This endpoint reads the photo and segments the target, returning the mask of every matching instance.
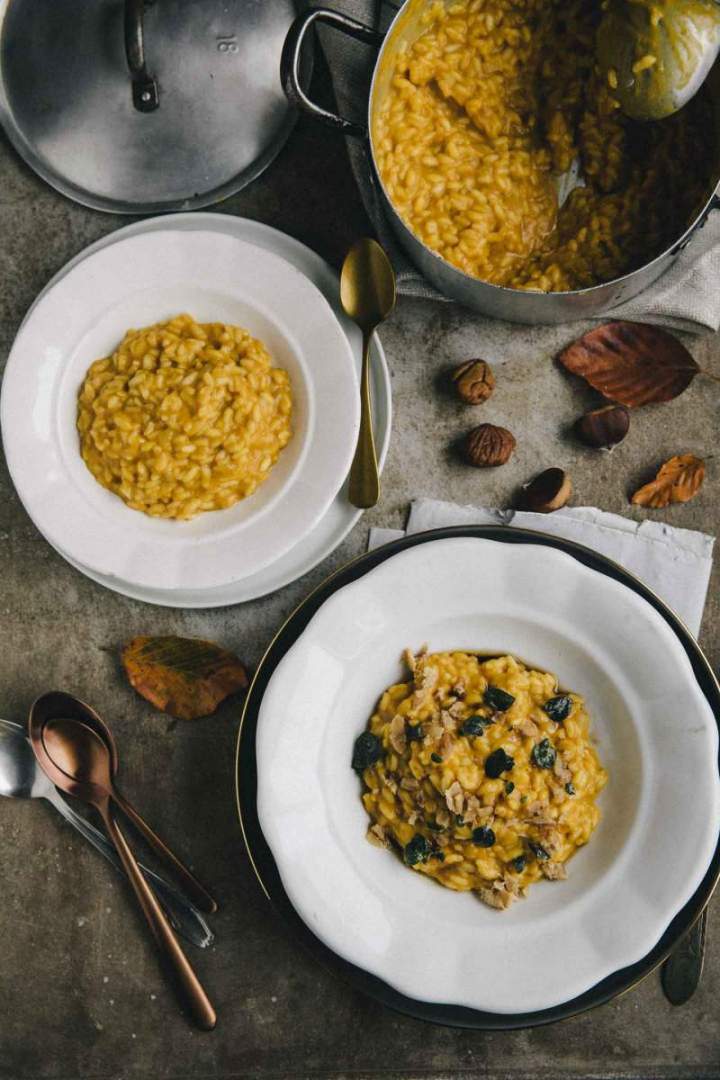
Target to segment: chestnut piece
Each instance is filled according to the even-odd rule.
[[[572,485],[569,476],[560,468],[553,467],[547,469],[539,474],[522,488],[518,507],[523,510],[539,513],[549,513],[559,509],[566,505],[572,495]]]
[[[582,416],[576,423],[576,432],[581,441],[592,448],[601,449],[608,449],[622,441],[628,432],[630,423],[630,415],[627,407],[617,404],[610,404],[591,411]]]
[[[495,388],[495,378],[491,368],[483,359],[473,359],[465,362],[453,370],[451,378],[458,396],[467,404],[475,405],[480,404],[489,398]]]

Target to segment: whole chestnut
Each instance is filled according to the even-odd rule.
[[[601,449],[608,449],[622,441],[628,433],[630,422],[630,415],[627,407],[617,404],[610,404],[591,411],[582,416],[576,423],[576,432],[581,441],[592,448]]]
[[[487,423],[480,425],[469,432],[464,441],[464,454],[468,463],[476,467],[494,467],[502,465],[508,461],[516,446],[516,441],[511,432],[504,428]]]

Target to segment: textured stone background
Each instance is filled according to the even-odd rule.
[[[690,1004],[676,1011],[663,999],[657,974],[621,999],[580,1018],[541,1030],[489,1035],[433,1027],[393,1014],[346,988],[300,950],[270,909],[252,876],[236,822],[232,767],[238,707],[226,706],[212,719],[174,726],[131,693],[118,672],[117,647],[133,634],[174,632],[217,639],[254,665],[280,622],[317,582],[365,546],[368,524],[401,525],[410,499],[421,494],[507,506],[517,487],[541,467],[559,464],[572,472],[577,502],[641,517],[628,507],[627,494],[673,452],[715,453],[720,431],[717,384],[699,378],[677,402],[638,413],[630,436],[610,457],[583,450],[563,434],[592,397],[558,371],[551,358],[578,328],[515,328],[507,339],[496,325],[455,307],[403,300],[382,335],[392,372],[395,416],[392,446],[379,505],[325,564],[273,597],[226,610],[186,612],[152,608],[105,591],[76,573],[39,536],[18,502],[4,467],[0,473],[1,715],[22,722],[31,699],[50,687],[64,687],[95,703],[114,727],[122,753],[124,784],[129,795],[221,898],[216,947],[193,957],[218,1006],[221,1021],[213,1035],[198,1034],[183,1020],[161,977],[144,927],[120,878],[44,805],[1,802],[2,889],[0,907],[0,1073],[4,1080],[233,1078],[238,1077],[486,1077],[520,1080],[720,1077],[720,919],[716,905],[711,912],[708,962],[701,988]],[[75,206],[40,183],[2,142],[0,146],[0,354],[4,360],[25,310],[49,277],[82,247],[125,222]],[[340,141],[301,122],[284,152],[261,180],[220,207],[224,212],[256,218],[294,235],[338,265],[349,243],[367,229]],[[503,469],[478,472],[461,465],[447,448],[474,418],[436,390],[438,375],[449,365],[478,354],[495,364],[499,387],[481,416],[509,427],[518,438],[518,452]],[[677,525],[717,531],[718,458],[711,458],[705,487],[695,502],[662,515]],[[720,619],[715,575],[701,640],[716,668],[720,659]],[[691,346],[699,361],[720,374],[720,346],[708,335]]]

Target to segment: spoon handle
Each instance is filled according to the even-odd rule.
[[[370,385],[370,350],[372,331],[363,329],[363,355],[361,377],[361,416],[358,440],[349,478],[349,501],[358,508],[365,509],[375,506],[379,498],[379,475],[373,430]]]
[[[666,998],[674,1005],[681,1005],[686,1003],[694,993],[700,983],[704,963],[707,909],[706,907],[683,939],[678,944],[663,965],[662,974],[662,985]]]
[[[112,793],[112,798],[162,859],[174,870],[184,889],[195,905],[204,911],[211,913],[217,912],[217,903],[208,893],[196,878],[170,850],[125,798],[115,789]]]
[[[214,935],[201,913],[180,893],[168,882],[148,868],[139,863],[140,868],[147,880],[151,882],[174,929],[193,944],[201,948],[209,946],[214,940]],[[68,823],[74,827],[80,834],[122,874],[123,867],[118,856],[103,834],[78,813],[53,789],[46,794],[47,799]]]
[[[191,965],[176,938],[152,890],[144,878],[124,836],[110,811],[108,799],[97,805],[109,835],[116,848],[143,912],[152,931],[161,952],[168,962],[178,981],[196,1024],[203,1030],[212,1030],[216,1024],[216,1013]]]

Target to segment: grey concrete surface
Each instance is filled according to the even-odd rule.
[[[237,825],[233,783],[238,704],[225,705],[213,719],[177,724],[155,712],[128,688],[118,668],[118,646],[134,634],[174,632],[211,638],[237,651],[252,667],[284,616],[331,570],[365,548],[368,524],[400,525],[411,497],[426,495],[507,506],[519,485],[543,466],[561,465],[573,474],[576,502],[629,514],[628,492],[673,452],[692,451],[709,457],[707,482],[697,500],[661,515],[675,524],[713,532],[718,528],[719,385],[701,377],[674,403],[637,414],[629,438],[609,456],[583,450],[565,432],[593,396],[557,370],[552,358],[577,328],[513,329],[508,339],[496,325],[453,306],[403,300],[382,335],[392,370],[395,416],[392,445],[380,504],[322,566],[274,596],[227,610],[185,612],[149,607],[104,590],[76,573],[40,537],[20,505],[4,467],[0,475],[0,715],[22,722],[32,698],[51,687],[66,688],[93,702],[114,726],[122,754],[124,787],[131,798],[221,898],[215,948],[192,956],[219,1009],[219,1028],[208,1036],[187,1025],[159,973],[152,946],[122,880],[42,804],[0,803],[0,1076],[5,1080],[228,1080],[241,1077],[483,1077],[505,1080],[628,1078],[707,1080],[720,1076],[720,917],[717,905],[711,910],[708,961],[702,985],[692,1002],[676,1011],[664,1000],[656,973],[622,998],[589,1014],[545,1029],[505,1034],[481,1034],[430,1026],[387,1011],[338,982],[300,949],[271,910],[253,879]],[[2,142],[0,149],[0,351],[4,359],[26,308],[49,277],[82,247],[125,221],[76,207],[42,185]],[[261,181],[223,205],[222,211],[261,219],[301,239],[337,265],[349,243],[367,228],[340,142],[302,122],[285,150]],[[458,461],[449,447],[479,417],[508,426],[519,440],[515,457],[502,469],[475,472]],[[497,367],[498,389],[481,411],[465,410],[437,390],[438,377],[447,366],[472,356],[484,356]],[[720,614],[715,574],[701,640],[716,668],[720,659]],[[691,344],[700,362],[720,374],[720,346],[709,335]]]

